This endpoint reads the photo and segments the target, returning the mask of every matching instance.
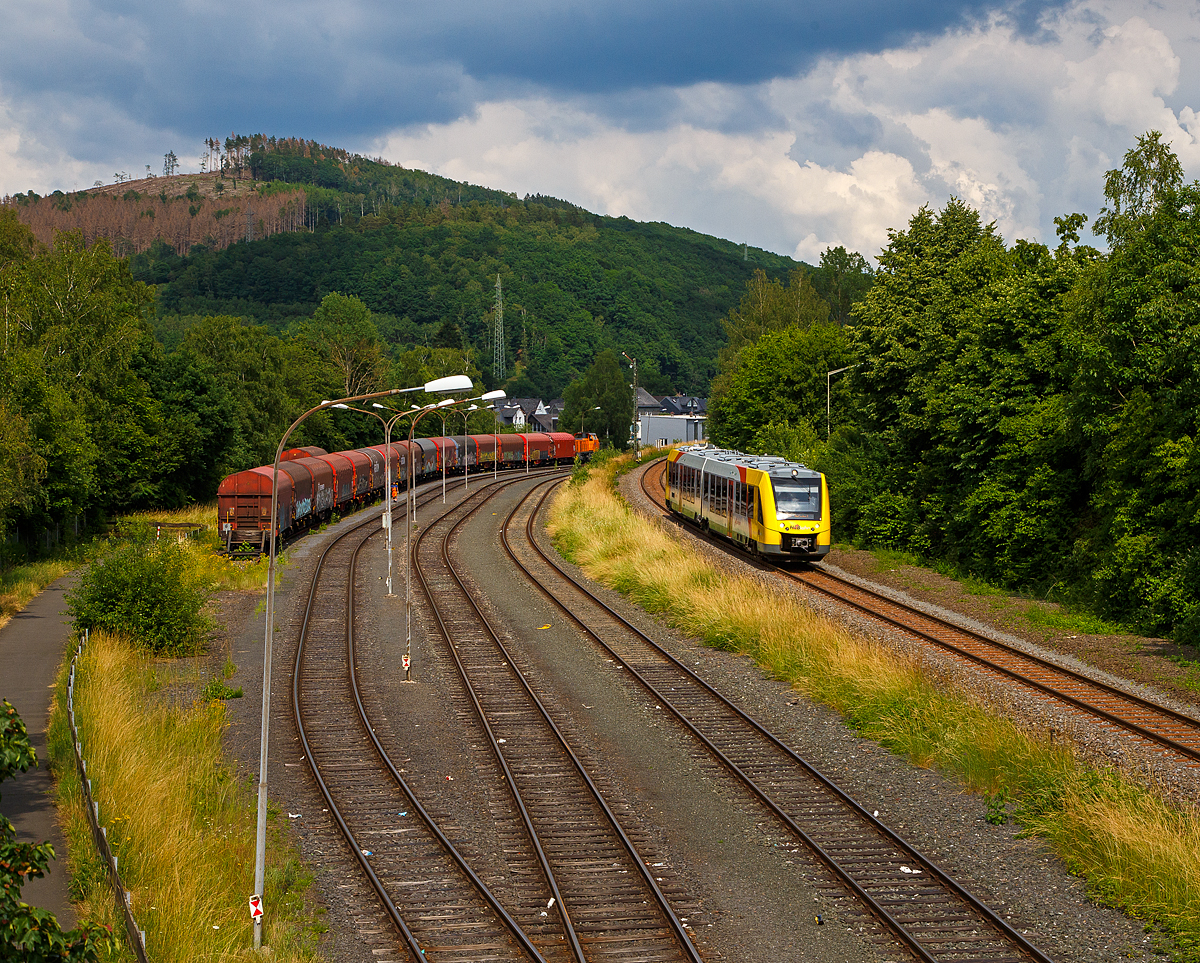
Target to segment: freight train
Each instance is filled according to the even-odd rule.
[[[577,456],[586,461],[592,452],[595,436],[576,437],[566,432],[515,434],[482,434],[400,440],[391,444],[331,453],[317,447],[291,448],[282,453],[279,466],[276,541],[281,542],[329,519],[335,511],[341,515],[382,497],[389,476],[395,494],[406,488],[410,470],[419,482],[446,474],[571,464]],[[269,544],[273,465],[246,470],[226,477],[218,488],[218,530],[228,553],[249,554],[265,552]]]
[[[751,455],[704,446],[688,446],[675,449],[667,456],[666,501],[670,512],[696,522],[702,529],[726,537],[755,554],[766,556],[775,561],[790,560],[819,561],[829,552],[831,536],[829,491],[824,474],[779,457]]]

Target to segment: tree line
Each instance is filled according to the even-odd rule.
[[[507,386],[512,396],[558,397],[606,349],[638,356],[643,385],[655,393],[706,393],[722,338],[720,319],[737,302],[738,292],[756,268],[776,278],[796,268],[795,260],[755,251],[747,261],[739,245],[669,226],[598,217],[571,206],[550,206],[530,201],[504,207],[480,204],[427,207],[408,203],[360,217],[357,208],[340,223],[323,221],[315,231],[282,234],[251,245],[237,244],[223,250],[195,249],[183,258],[161,244],[131,260],[135,276],[159,287],[158,311],[164,325],[174,325],[172,318],[225,314],[250,317],[278,332],[297,319],[310,315],[325,292],[337,291],[358,297],[372,310],[388,343],[449,343],[489,360],[494,353],[496,279],[501,278],[504,298],[505,370],[498,376],[487,366],[488,387]]]
[[[308,222],[307,195],[299,189],[227,198],[200,189],[194,180],[182,194],[170,194],[165,187],[157,192],[143,193],[131,188],[121,196],[83,191],[71,194],[55,193],[45,197],[22,195],[13,204],[20,220],[28,226],[41,244],[51,246],[57,232],[78,231],[87,244],[104,237],[119,254],[143,253],[157,242],[182,255],[198,244],[217,251],[250,236],[261,239],[281,232],[301,230]]]
[[[381,338],[370,311],[357,299],[330,292],[309,316],[279,334],[229,314],[195,317],[169,350],[154,336],[154,288],[132,277],[128,260],[116,256],[105,237],[86,245],[78,232],[59,233],[52,247],[42,246],[11,208],[0,208],[0,533],[1,564],[44,549],[30,533],[82,531],[119,512],[211,500],[223,475],[270,461],[282,432],[298,414],[325,399],[396,385],[412,386],[448,374],[466,373],[482,384],[469,356],[459,348],[425,347],[390,348]],[[339,411],[312,416],[293,437],[296,445],[313,444],[333,450],[383,442],[376,419]],[[477,412],[477,427],[490,431],[492,415]]]
[[[808,295],[804,276],[774,287],[761,278],[724,322],[730,335],[710,404],[710,435],[721,444],[802,458],[829,474],[840,538],[944,560],[992,581],[1088,608],[1118,621],[1196,644],[1200,636],[1200,183],[1185,184],[1180,163],[1156,131],[1144,135],[1105,180],[1106,204],[1093,222],[1108,251],[1079,242],[1086,214],[1057,217],[1058,246],[1005,240],[969,206],[954,198],[939,211],[923,208],[889,238],[872,283],[843,328],[829,322]],[[830,383],[831,425],[826,427],[826,385]]]

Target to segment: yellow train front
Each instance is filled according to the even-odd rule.
[[[695,521],[702,529],[724,536],[751,551],[779,561],[788,559],[819,562],[829,551],[831,538],[830,503],[825,475],[779,457],[757,456],[703,446],[688,446],[669,452],[666,485],[667,506],[672,512]]]

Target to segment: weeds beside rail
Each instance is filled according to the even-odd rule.
[[[253,939],[247,900],[253,889],[255,827],[253,796],[221,757],[221,733],[226,723],[222,702],[200,700],[181,708],[155,698],[164,664],[149,659],[120,637],[94,632],[77,663],[75,711],[101,820],[140,925],[145,929],[148,954],[156,963],[197,960],[228,960],[245,955]],[[86,820],[65,710],[65,669],[59,680],[49,735],[50,754],[58,776],[59,810],[64,813],[72,880],[72,894],[84,918],[121,926],[106,887],[107,868],[97,859]],[[294,961],[315,960],[310,936],[317,928],[305,917],[304,895],[310,876],[277,837],[271,846],[266,897],[266,937],[275,959]]]
[[[1068,748],[1047,742],[955,693],[940,689],[917,664],[880,645],[863,640],[807,609],[792,595],[752,579],[726,575],[668,533],[663,526],[634,514],[611,488],[616,467],[609,463],[594,467],[589,478],[564,487],[553,505],[549,529],[560,552],[594,580],[618,591],[674,627],[713,646],[751,656],[769,673],[840,712],[856,730],[915,764],[951,775],[969,790],[989,794],[992,814],[1002,815],[1010,803],[1025,831],[1045,839],[1098,899],[1161,928],[1179,961],[1200,962],[1200,820],[1195,812],[1183,812],[1112,770],[1098,771],[1082,763]]]

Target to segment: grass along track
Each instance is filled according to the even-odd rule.
[[[1046,839],[1072,871],[1086,877],[1093,895],[1158,928],[1180,960],[1200,961],[1200,823],[1194,810],[1181,809],[1111,769],[1095,769],[1080,762],[1069,745],[1053,744],[990,712],[970,698],[945,689],[913,662],[887,647],[855,636],[805,607],[792,592],[764,584],[753,572],[744,577],[727,574],[656,522],[636,514],[613,492],[615,465],[596,468],[586,482],[567,486],[554,505],[550,529],[560,551],[593,579],[619,591],[676,628],[711,645],[748,654],[771,673],[838,711],[858,732],[918,765],[937,769],[969,789],[1008,800],[1026,831]]]
[[[1049,961],[1045,955],[943,871],[861,806],[776,737],[563,570],[538,545],[532,529],[548,491],[526,517],[523,543],[542,560],[537,573],[523,563],[509,541],[512,515],[502,531],[506,553],[548,599],[625,669],[743,784],[801,844],[809,848],[898,943],[920,961]]]

